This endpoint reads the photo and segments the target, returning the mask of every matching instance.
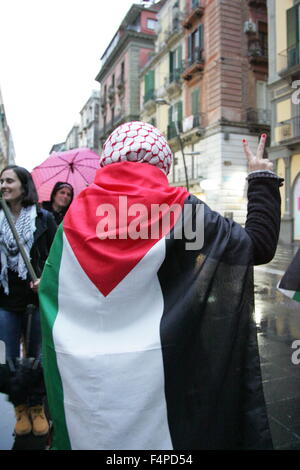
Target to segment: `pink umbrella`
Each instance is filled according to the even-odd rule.
[[[74,189],[74,196],[75,196],[94,181],[95,173],[98,168],[99,170],[99,162],[100,158],[98,154],[87,148],[79,148],[63,152],[54,152],[41,164],[33,169],[31,174],[39,195],[39,202],[50,200],[50,195],[56,182],[60,181],[70,183]]]

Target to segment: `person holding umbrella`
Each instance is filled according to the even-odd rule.
[[[72,201],[74,196],[74,192],[73,188],[71,184],[66,182],[57,182],[54,186],[50,197],[50,201],[45,201],[42,203],[42,207],[53,214],[54,218],[58,226],[61,223]]]
[[[24,168],[14,165],[9,165],[0,172],[0,187],[3,201],[0,210],[0,259],[1,263],[0,280],[0,339],[5,346],[6,358],[6,364],[0,365],[0,391],[7,394],[15,408],[16,420],[15,431],[16,435],[26,435],[32,431],[35,436],[48,434],[49,425],[44,412],[43,402],[45,395],[41,362],[41,336],[37,294],[40,277],[56,231],[56,224],[53,215],[37,206],[38,196],[30,173]],[[35,281],[30,280],[28,263],[25,262],[26,257],[23,253],[23,248],[31,261]],[[20,345],[22,334],[26,340],[22,358],[20,358]],[[3,209],[8,206],[10,210],[7,218]],[[27,305],[33,306],[29,316]],[[12,235],[15,229],[16,235]]]

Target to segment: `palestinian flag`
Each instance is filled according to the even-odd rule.
[[[285,295],[296,301],[300,302],[300,249],[299,249],[279,284],[278,285],[278,289]]]
[[[181,188],[170,187],[164,173],[154,166],[132,162],[121,162],[108,165],[97,172],[95,182],[76,198],[59,228],[43,273],[40,288],[40,297],[43,339],[43,361],[50,411],[54,426],[53,449],[117,450],[171,449],[270,448],[271,442],[262,390],[255,325],[251,320],[253,286],[249,239],[241,227],[221,217]],[[196,209],[200,204],[205,210],[205,243],[202,249],[186,250],[186,239],[173,236],[186,206]],[[158,220],[153,215],[137,220],[134,211],[148,209],[148,215],[155,204],[176,208],[167,232],[162,227],[156,239],[145,236]],[[134,227],[144,236],[135,239],[126,237],[126,231]],[[123,200],[119,198],[127,195],[128,216],[124,217]],[[195,224],[198,211],[192,211]],[[111,238],[104,238],[105,229]]]

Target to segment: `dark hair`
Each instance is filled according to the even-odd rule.
[[[74,195],[74,190],[71,184],[67,182],[57,182],[54,186],[52,190],[50,198],[50,202],[53,204],[56,193],[61,189],[65,187],[69,188],[71,191],[71,200],[69,205],[70,205],[73,199]]]
[[[21,183],[24,192],[22,196],[22,206],[27,207],[38,203],[38,195],[31,175],[29,171],[22,167],[15,165],[8,165],[1,171],[0,176],[1,178],[4,171],[9,170],[13,170],[17,176]]]

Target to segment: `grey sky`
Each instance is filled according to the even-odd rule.
[[[29,170],[43,161],[48,155],[50,149],[53,144],[64,140],[74,123],[79,121],[79,112],[93,89],[99,89],[99,84],[94,80],[100,68],[100,58],[133,1],[127,0],[0,0],[0,83],[8,121],[13,137],[17,158],[17,164],[24,166]]]

